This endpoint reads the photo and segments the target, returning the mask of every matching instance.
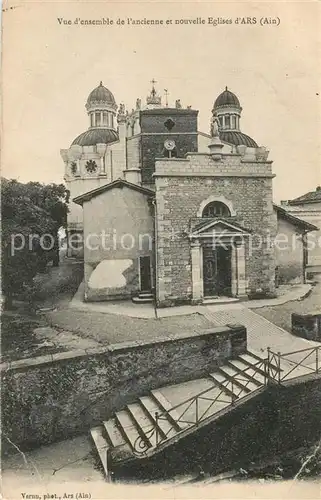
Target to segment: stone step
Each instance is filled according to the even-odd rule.
[[[122,445],[126,442],[119,429],[114,418],[112,418],[107,421],[103,421],[103,427],[104,425],[105,432],[107,439],[112,447],[117,447]]]
[[[153,298],[153,294],[149,291],[142,291],[138,293],[138,297],[143,298]]]
[[[149,414],[152,421],[156,423],[155,415],[156,411],[161,416],[158,420],[158,425],[161,430],[167,438],[173,437],[177,432],[172,424],[162,412],[162,410],[155,400],[148,396],[143,397],[139,398],[141,404],[144,410]]]
[[[257,360],[250,355],[248,354],[243,354],[239,355],[238,358],[236,358],[240,360],[248,366],[253,368],[256,372],[265,377],[264,366],[260,367],[254,366],[257,364]]]
[[[145,451],[150,448],[150,444],[148,440],[145,435],[140,432],[140,429],[138,429],[135,422],[131,416],[131,415],[126,409],[120,411],[116,413],[115,419],[118,427],[124,438],[128,443],[134,452],[141,453]]]
[[[253,352],[251,351],[247,351],[247,355],[248,354],[258,362],[263,361],[263,358],[262,358]],[[274,369],[279,371],[282,371],[282,368],[278,369],[280,368],[274,363],[276,362],[270,362],[269,365]]]
[[[207,305],[211,305],[220,304],[220,305],[224,304],[228,304],[240,302],[238,298],[234,298],[222,296],[212,297],[208,296],[210,297],[205,297],[204,296],[202,305],[207,306]]]
[[[178,432],[184,429],[190,425],[186,423],[179,421],[180,415],[176,409],[172,410],[173,406],[163,395],[160,391],[156,390],[152,390],[151,393],[153,397],[157,403],[160,407],[162,412],[166,412],[167,419],[168,419],[175,429]]]
[[[236,396],[235,392],[232,392],[231,388],[231,384],[227,384],[227,381],[225,376],[221,373],[216,371],[217,372],[210,373],[211,378],[214,380],[216,385],[225,393],[227,397],[232,399]]]
[[[142,298],[138,296],[136,297],[132,297],[132,302],[134,303],[141,304],[152,303],[153,301],[153,297],[144,297]]]
[[[258,385],[252,381],[250,377],[246,377],[243,373],[239,373],[239,372],[236,367],[227,364],[222,367],[222,369],[228,376],[233,378],[235,384],[237,385],[243,390],[248,393],[258,388]]]
[[[242,372],[242,376],[246,377],[251,379],[253,383],[257,385],[258,387],[263,385],[265,379],[263,375],[259,373],[253,368],[251,368],[240,360],[236,359],[232,359],[227,362],[228,366],[233,366],[233,368],[239,372]]]
[[[91,429],[90,432],[91,437],[98,454],[101,463],[103,467],[105,478],[109,478],[110,471],[108,469],[107,452],[110,447],[107,441],[104,436],[104,430],[103,426],[98,426]]]
[[[144,435],[144,440],[148,443],[150,447],[154,447],[159,443],[161,439],[165,439],[166,435],[162,431],[161,429],[157,428],[155,422],[151,419],[149,414],[144,410],[144,408],[139,401],[138,403],[133,403],[127,406],[127,410],[130,414],[135,423],[140,435]]]
[[[245,394],[250,393],[252,389],[249,386],[249,380],[241,377],[241,375],[237,376],[237,371],[232,368],[234,367],[227,366],[223,365],[225,366],[220,367],[220,372],[225,376],[226,380],[228,380],[233,381],[234,391],[233,390],[234,393],[239,395],[245,393]],[[252,384],[255,390],[257,388],[256,385]],[[239,390],[239,388],[241,390],[241,394]]]

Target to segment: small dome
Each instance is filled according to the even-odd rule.
[[[108,90],[100,81],[100,85],[93,90],[89,95],[88,97],[86,106],[89,107],[98,103],[104,103],[105,105],[109,105],[112,107],[116,107],[116,104],[115,99],[113,95],[110,90]]]
[[[239,100],[235,94],[228,90],[227,86],[226,89],[219,95],[215,101],[214,105],[214,109],[221,106],[231,105],[241,108]]]
[[[115,130],[109,129],[97,128],[93,128],[82,133],[73,141],[72,145],[88,146],[92,146],[98,144],[108,144],[119,140],[118,134]]]
[[[257,144],[252,138],[245,134],[239,131],[229,131],[221,130],[219,133],[221,141],[237,146],[240,145],[244,145],[251,148],[257,148],[258,146]]]

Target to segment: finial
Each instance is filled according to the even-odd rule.
[[[103,86],[103,82],[101,80],[100,82],[100,86]]]
[[[228,89],[227,85],[225,88],[225,91],[229,90]]]

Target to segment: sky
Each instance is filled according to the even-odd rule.
[[[63,182],[64,165],[60,155],[60,149],[69,147],[74,138],[89,127],[85,106],[88,93],[102,81],[113,93],[117,103],[124,102],[130,111],[139,96],[144,103],[151,86],[150,81],[155,77],[157,90],[162,94],[168,89],[170,106],[179,98],[183,106],[190,105],[199,111],[199,130],[208,133],[213,102],[226,86],[237,95],[243,107],[241,129],[270,151],[269,159],[273,160],[275,201],[296,197],[320,185],[321,127],[320,3],[307,1],[294,3],[173,2],[169,3],[147,2],[39,2],[17,1],[3,13],[3,95],[2,176],[22,181]],[[280,25],[235,24],[236,17],[280,18]],[[135,26],[127,24],[127,19],[163,19],[164,26]],[[96,26],[74,25],[76,19],[114,20],[114,25]],[[205,24],[173,24],[177,19],[192,20],[205,19]],[[220,21],[216,27],[208,23],[209,16]],[[71,25],[59,24],[58,18],[72,21]],[[125,19],[125,26],[117,25],[117,18]],[[221,22],[231,19],[232,25]],[[171,19],[172,24],[164,24]]]

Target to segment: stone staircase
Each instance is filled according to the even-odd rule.
[[[253,352],[247,352],[234,359],[226,360],[225,364],[221,366],[205,377],[153,390],[147,395],[140,397],[133,403],[119,411],[112,417],[90,431],[95,450],[98,455],[106,478],[110,480],[113,468],[130,461],[137,461],[151,456],[190,433],[197,432],[198,428],[233,410],[234,407],[255,396],[264,389],[265,375],[263,359]],[[272,367],[277,370],[276,366]]]
[[[153,295],[151,291],[140,291],[138,295],[132,298],[132,302],[136,304],[141,304],[152,303],[154,299]]]

